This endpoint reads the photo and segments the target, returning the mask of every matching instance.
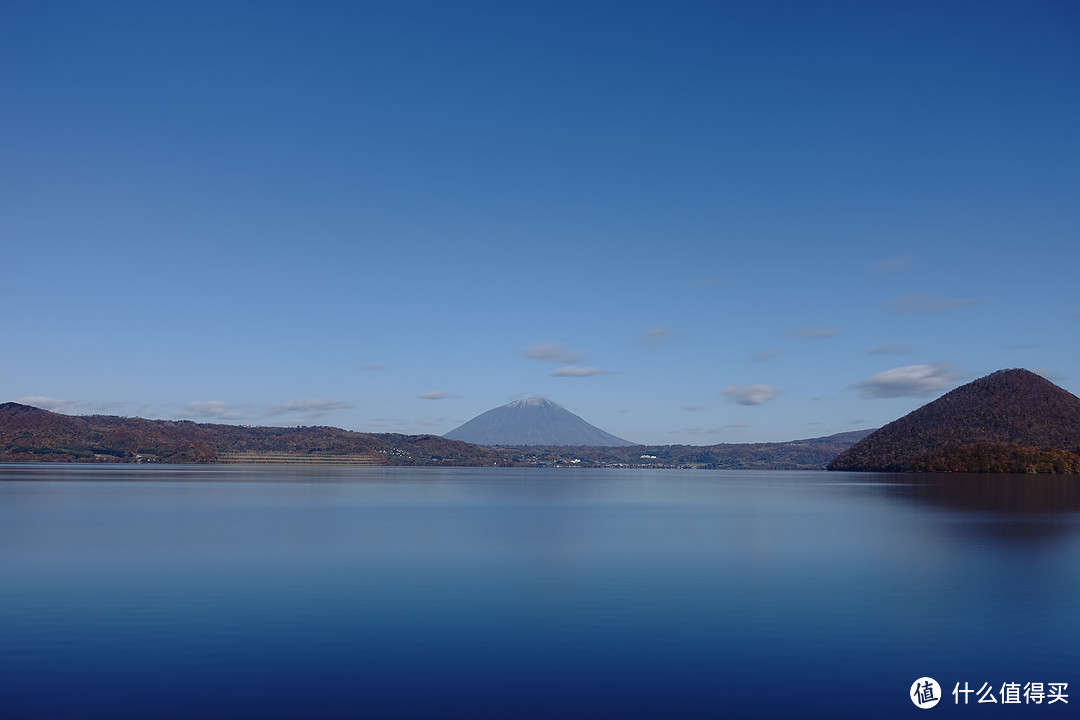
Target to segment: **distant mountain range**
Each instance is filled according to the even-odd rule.
[[[841,433],[824,437],[772,443],[730,443],[704,446],[682,445],[605,447],[548,447],[530,446],[489,448],[507,453],[511,457],[525,465],[661,468],[804,470],[822,470],[830,460],[872,432],[871,429]]]
[[[747,444],[645,446],[635,445],[601,446],[484,446],[432,435],[368,434],[327,427],[255,427],[95,415],[70,416],[12,402],[0,404],[0,462],[169,463],[313,463],[442,466],[605,467],[757,469],[822,469],[830,460],[868,434],[869,430],[790,442]]]
[[[162,462],[166,463],[279,462],[408,465],[571,467],[663,467],[741,469],[818,469],[872,471],[1051,472],[1080,473],[1080,399],[1033,372],[1014,369],[999,371],[962,386],[882,428],[781,443],[652,446],[634,445],[597,428],[549,400],[536,398],[511,403],[478,416],[444,436],[358,433],[330,427],[255,427],[106,416],[68,416],[17,403],[0,403],[0,462]]]
[[[1037,374],[1021,369],[999,371],[952,390],[938,399],[879,429],[836,457],[827,467],[831,470],[872,471],[1080,472],[1080,399]]]
[[[594,426],[547,398],[534,397],[514,401],[503,406],[485,412],[444,435],[448,439],[459,440],[479,445],[538,446],[630,446],[634,444],[610,434]]]

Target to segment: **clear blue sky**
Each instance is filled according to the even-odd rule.
[[[360,431],[442,434],[486,410],[524,396],[545,395],[614,435],[649,444],[779,441],[880,426],[968,380],[1004,367],[1027,367],[1080,394],[1080,5],[1074,2],[361,2],[14,2],[0,5],[0,293],[4,321],[0,397],[67,412],[268,425],[332,425]]]

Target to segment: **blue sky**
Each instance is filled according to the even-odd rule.
[[[1080,394],[1080,7],[1071,2],[6,2],[0,9],[0,233],[5,339],[0,359],[0,397],[62,411],[266,425],[331,425],[359,431],[442,434],[486,410],[524,396],[545,395],[614,435],[649,444],[779,441],[883,425],[964,382],[1001,368],[1027,366]]]

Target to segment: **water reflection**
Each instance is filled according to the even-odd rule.
[[[943,506],[957,510],[1002,513],[1070,513],[1080,511],[1080,475],[929,473],[925,474],[884,474],[874,479],[889,486],[888,495],[910,498],[918,503]]]
[[[966,516],[978,520],[970,529],[1006,542],[1035,544],[1063,539],[1076,533],[1080,506],[1080,475],[986,474],[950,473],[890,474],[861,475],[862,480],[879,484],[886,496],[905,500],[925,508],[936,508],[960,513],[958,520]]]
[[[906,694],[913,678],[926,674],[942,681],[1074,681],[1080,578],[1068,571],[1080,557],[1080,501],[1075,477],[876,475],[854,473],[353,468],[0,466],[0,502],[0,619],[0,704],[0,717],[203,718],[508,717],[523,718],[910,717],[915,710]]]

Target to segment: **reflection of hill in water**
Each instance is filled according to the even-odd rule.
[[[886,495],[902,498],[924,506],[955,511],[971,517],[977,528],[999,540],[1011,543],[1037,543],[1061,539],[1080,531],[1080,475],[1046,475],[930,473],[926,474],[891,474],[870,476],[872,481],[889,484]]]

